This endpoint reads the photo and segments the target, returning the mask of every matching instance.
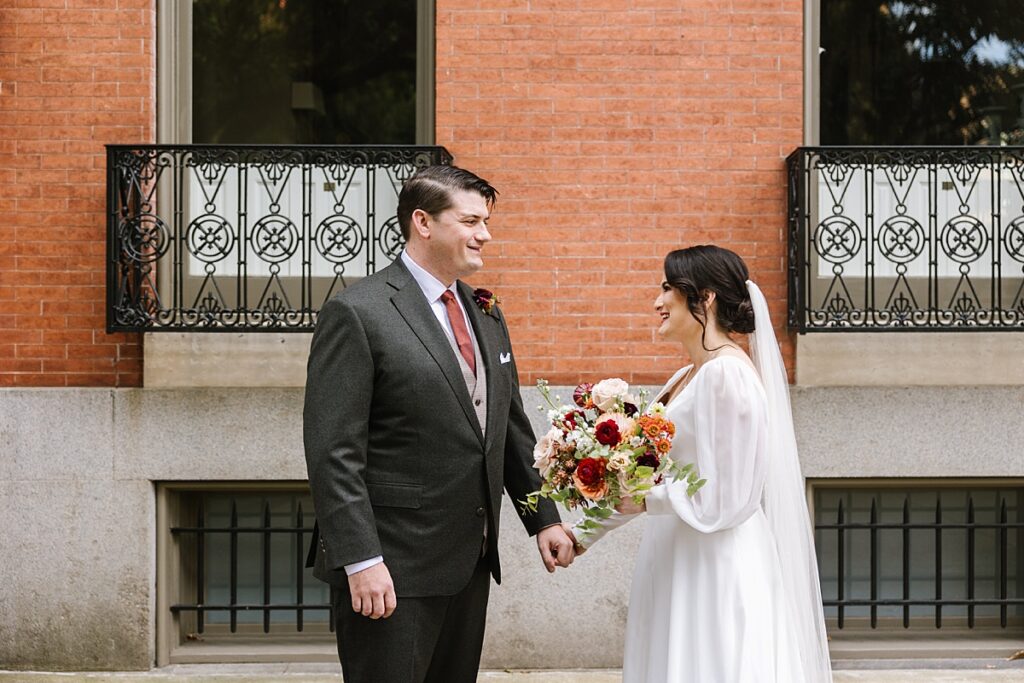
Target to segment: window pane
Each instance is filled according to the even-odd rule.
[[[909,600],[933,601],[940,584],[942,600],[964,600],[969,598],[968,508],[973,503],[974,526],[974,599],[995,601],[1001,598],[1004,551],[1006,564],[1006,598],[1012,600],[1024,597],[1020,571],[1024,562],[1020,527],[1007,528],[1004,535],[998,527],[1005,503],[1007,524],[1024,523],[1024,491],[1018,488],[833,489],[815,488],[815,526],[840,524],[840,503],[843,523],[856,525],[844,530],[842,567],[839,563],[838,530],[817,528],[816,539],[823,599],[827,602],[839,597],[839,573],[841,568],[844,600],[871,600],[871,530],[865,526],[871,521],[871,505],[875,505],[876,523],[888,528],[877,528],[877,600],[903,600],[904,528],[904,503],[908,513]],[[975,618],[991,625],[998,624],[1000,605],[975,605]],[[935,605],[911,605],[910,618],[928,618],[930,628],[934,628]],[[968,613],[967,605],[942,605],[941,614],[961,624]],[[895,619],[903,617],[902,605],[879,605],[877,611],[879,619]],[[941,508],[941,584],[937,583],[936,532],[937,511]],[[845,606],[845,618],[855,620],[870,616],[869,605]],[[1022,605],[1010,604],[1007,611],[1009,619],[1024,617]],[[838,618],[838,607],[826,604],[826,617]]]
[[[193,0],[193,141],[197,143],[282,144],[411,144],[415,142],[416,0]]]
[[[1021,144],[1024,140],[1024,19],[1019,0],[977,0],[971,3],[918,0],[887,2],[856,0],[821,0],[820,109],[820,144],[901,145]]]
[[[236,506],[237,527],[246,531],[237,532],[237,604],[264,605],[263,561],[266,540],[263,533],[257,530],[265,527],[265,513],[269,508],[271,528],[295,528],[298,521],[298,509],[301,504],[303,527],[311,528],[314,521],[312,502],[308,494],[284,493],[233,494],[213,492],[201,494],[205,527],[230,528],[232,503]],[[303,565],[311,534],[303,534],[301,546],[297,534],[287,532],[270,533],[270,595],[269,604],[298,604],[299,556]],[[204,591],[206,604],[226,605],[231,603],[231,534],[227,532],[207,532],[205,536]],[[312,576],[312,568],[301,568],[303,576],[302,604],[329,604],[329,587]],[[271,624],[296,624],[295,610],[273,610],[271,614]],[[259,611],[238,611],[237,619],[238,624],[263,624],[263,614]],[[205,614],[206,624],[229,624],[230,611],[210,611]],[[306,610],[303,617],[306,623],[327,623],[328,610]]]

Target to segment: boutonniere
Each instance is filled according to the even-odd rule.
[[[476,288],[473,293],[473,299],[485,314],[491,314],[496,305],[500,303],[500,298],[490,291],[482,288]]]

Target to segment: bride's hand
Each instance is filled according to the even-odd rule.
[[[619,504],[615,506],[615,510],[621,514],[636,514],[646,512],[646,504],[643,500],[639,505],[635,503],[632,496],[623,496],[620,501]]]
[[[566,523],[561,525],[573,544],[574,551],[576,556],[582,555],[587,550],[578,541],[572,530],[572,526]]]

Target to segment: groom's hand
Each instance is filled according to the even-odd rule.
[[[389,571],[384,563],[379,563],[364,570],[348,576],[353,611],[373,619],[388,618],[394,612],[397,602],[392,579]]]
[[[571,564],[575,556],[574,544],[559,523],[542,529],[537,535],[537,542],[543,563],[549,573],[555,572],[556,566],[565,568]]]

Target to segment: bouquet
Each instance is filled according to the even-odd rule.
[[[539,380],[537,386],[550,409],[548,413],[551,427],[534,448],[535,466],[542,478],[542,487],[520,502],[526,509],[535,511],[539,500],[544,497],[560,503],[568,510],[582,509],[585,517],[581,525],[584,531],[598,526],[597,520],[609,517],[624,496],[630,496],[639,505],[651,487],[662,482],[666,475],[687,483],[687,493],[692,496],[706,481],[699,478],[693,464],[680,465],[671,460],[669,453],[676,430],[674,424],[665,417],[665,408],[660,402],[646,404],[647,392],[642,390],[637,398],[630,394],[628,383],[612,377],[594,384],[586,383],[578,385],[573,392],[573,405],[560,405],[553,400],[547,381]]]

